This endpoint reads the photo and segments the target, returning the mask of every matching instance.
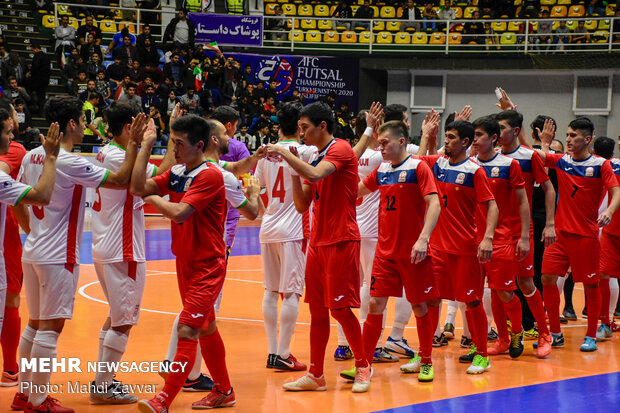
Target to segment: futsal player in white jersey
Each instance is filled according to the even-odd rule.
[[[308,216],[306,212],[303,216],[296,210],[293,195],[293,180],[299,181],[297,174],[281,159],[266,158],[259,161],[256,167],[255,174],[262,187],[266,188],[268,203],[266,207],[261,205],[264,212],[259,236],[263,263],[264,283],[265,290],[262,305],[264,322],[268,343],[268,355],[266,367],[279,370],[296,371],[306,370],[307,366],[296,359],[290,352],[290,345],[299,312],[299,300],[303,292],[305,279],[306,243],[309,237]],[[303,105],[294,101],[284,105],[277,113],[280,126],[278,145],[290,149],[295,148],[300,158],[307,162],[317,151],[317,147],[301,145],[297,122]],[[282,296],[282,307],[280,313],[280,329],[278,337],[278,301]]]
[[[72,147],[82,141],[85,127],[82,103],[75,97],[57,96],[49,99],[44,107],[48,122],[57,121],[62,134],[61,147],[57,160],[57,174],[51,202],[43,208],[33,207],[30,212],[30,231],[24,245],[22,258],[27,301],[30,318],[21,338],[19,352],[22,359],[55,358],[58,338],[66,320],[72,318],[73,308],[79,272],[79,251],[82,235],[85,201],[85,188],[127,188],[139,145],[146,126],[146,116],[141,114],[136,117],[131,126],[131,139],[128,145],[126,158],[119,170],[115,172],[95,165],[84,158],[71,153]],[[15,410],[21,408],[28,412],[73,413],[73,409],[60,406],[56,401],[46,394],[51,372],[25,371],[20,373],[20,384],[12,406]],[[38,181],[42,171],[46,156],[44,148],[35,148],[23,160],[20,175],[21,182],[31,185]]]
[[[125,352],[131,327],[137,324],[140,306],[144,289],[146,272],[144,203],[141,198],[132,196],[127,189],[99,188],[93,205],[92,224],[93,242],[92,253],[96,272],[110,309],[99,336],[98,362],[111,363],[119,363]],[[93,164],[116,172],[124,162],[131,134],[131,120],[136,114],[128,104],[114,103],[108,110],[109,131],[113,134],[113,142],[100,149]],[[137,397],[123,391],[121,382],[113,380],[115,371],[111,370],[99,369],[91,386],[90,400],[97,404],[121,404],[137,402]],[[154,122],[150,120],[142,144],[141,156],[149,156],[153,145],[157,137]],[[147,169],[149,177],[160,175],[174,164],[173,150],[169,150],[159,168],[149,162]]]

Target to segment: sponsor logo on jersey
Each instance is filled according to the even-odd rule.
[[[592,167],[587,167],[585,171],[585,176],[590,177],[594,176],[594,168]]]
[[[475,290],[472,289],[470,290],[465,294],[469,296],[470,294],[471,296],[471,293]]]
[[[336,298],[334,298],[334,301],[340,301],[343,297],[344,299],[344,295],[341,295]]]
[[[592,274],[588,274],[587,276],[588,278],[592,278],[597,274],[595,273],[590,273]]]
[[[526,267],[526,271],[527,269],[528,271],[532,269],[533,267],[533,265],[529,265],[531,266]]]
[[[407,176],[407,172],[405,171],[401,171],[398,178],[398,182],[406,182]]]
[[[491,177],[499,177],[499,167],[493,167],[491,171]]]
[[[511,284],[512,284],[513,280],[510,280],[506,282],[505,285],[508,286]]]
[[[431,286],[427,288],[424,292],[426,294],[428,294],[433,287]]]
[[[195,314],[191,314],[191,317],[195,319],[198,318],[203,317],[205,316],[201,313],[197,313]]]
[[[466,173],[459,173],[456,178],[456,184],[463,184],[465,180],[466,175],[464,174]]]

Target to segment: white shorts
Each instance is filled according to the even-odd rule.
[[[72,273],[64,264],[35,264],[23,262],[23,280],[30,319],[37,320],[72,319],[75,297],[79,275],[79,264],[74,264]]]
[[[360,286],[366,285],[370,285],[370,281],[375,253],[376,247],[378,240],[377,238],[361,238],[360,251]]]
[[[264,278],[264,289],[271,291],[276,291],[280,293],[295,293],[303,296],[303,291],[305,279],[305,268],[306,258],[303,248],[303,240],[272,243],[261,243]]]
[[[146,266],[146,262],[136,263],[121,262],[104,264],[95,262],[94,264],[98,278],[109,305],[109,316],[111,319],[111,327],[117,327],[127,325],[137,325],[140,310],[140,306],[145,286]]]

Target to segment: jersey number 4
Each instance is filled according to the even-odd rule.
[[[279,198],[281,203],[283,203],[285,198],[286,192],[284,185],[283,171],[283,167],[279,167],[275,182],[272,191],[272,198]]]

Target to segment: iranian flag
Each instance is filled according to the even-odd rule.
[[[222,53],[221,50],[218,45],[217,42],[212,42],[204,45],[203,49],[207,50],[211,50],[217,52],[215,53],[220,54]]]
[[[65,50],[64,46],[63,46],[61,54],[61,61],[60,59],[61,68],[64,68],[65,64],[66,66],[66,61]]]
[[[202,89],[203,77],[203,72],[200,66],[196,66],[193,71],[193,75],[195,76],[195,91],[197,92],[201,90]]]

